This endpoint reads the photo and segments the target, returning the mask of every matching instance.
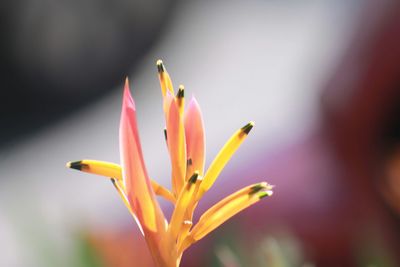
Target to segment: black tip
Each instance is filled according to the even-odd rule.
[[[249,134],[249,133],[252,129],[254,127],[254,123],[253,122],[249,122],[249,123],[242,127],[241,129],[245,134]]]
[[[69,168],[70,168],[74,169],[79,170],[81,171],[84,166],[84,164],[82,164],[82,161],[73,161],[75,162],[70,162],[69,164]]]
[[[261,182],[260,184],[255,185],[250,188],[250,190],[249,194],[254,194],[264,189],[265,189],[265,184],[264,186]]]
[[[158,60],[157,63],[157,69],[159,73],[164,72],[165,72],[165,67],[162,61],[163,60]]]
[[[167,129],[164,129],[164,135],[166,142],[168,137],[167,134]]]
[[[189,178],[189,182],[192,184],[195,184],[197,180],[199,175],[198,171],[194,172],[194,174]]]
[[[184,96],[184,88],[181,84],[181,87],[180,85],[177,93],[177,98],[183,98]]]
[[[258,199],[262,199],[268,196],[271,196],[272,195],[271,191],[267,191],[259,193],[258,197],[260,198]]]
[[[116,191],[120,191],[120,189],[116,182],[115,178],[110,177],[110,180],[115,188],[116,189],[118,190]]]

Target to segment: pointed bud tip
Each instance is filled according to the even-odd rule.
[[[197,100],[192,94],[188,107],[188,112],[193,112],[191,111],[198,110],[196,111],[201,112],[200,105],[199,105]]]
[[[158,61],[157,59],[156,66],[157,64],[157,69],[159,73],[164,72],[165,72],[165,67],[162,60],[160,58]]]
[[[129,80],[130,79],[126,78],[124,87],[123,98],[123,109],[127,108],[131,108],[135,110],[135,104],[132,96],[130,90],[129,84]]]
[[[250,130],[251,131],[255,124],[252,120],[251,122],[250,122],[241,128],[241,129],[245,134],[249,134]]]
[[[75,169],[81,171],[84,166],[84,164],[82,164],[82,161],[71,161],[73,162],[68,162],[66,165],[67,168]]]
[[[177,98],[183,98],[184,96],[184,86],[182,85],[180,85],[177,93]]]
[[[129,80],[129,78],[127,77],[125,78],[124,89],[124,95],[128,95],[130,96]]]

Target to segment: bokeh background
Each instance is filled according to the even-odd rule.
[[[64,168],[66,161],[89,158],[119,162],[118,131],[123,81],[128,75],[138,111],[138,119],[145,160],[151,176],[168,187],[170,169],[163,134],[164,123],[155,61],[162,57],[176,85],[185,84],[186,96],[195,95],[202,108],[206,130],[208,165],[231,133],[252,119],[257,122],[251,135],[231,161],[199,207],[199,214],[227,194],[253,182],[265,180],[276,186],[272,197],[243,212],[187,251],[181,266],[400,266],[400,3],[395,0],[251,1],[101,0],[74,1],[60,0],[33,0],[28,1],[1,1],[0,6],[0,239],[0,266],[67,266],[98,267],[152,266],[146,247],[135,224],[108,180]],[[162,203],[165,210],[171,209],[168,203]]]

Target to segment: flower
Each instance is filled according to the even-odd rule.
[[[272,195],[272,186],[265,182],[250,185],[228,196],[213,206],[202,215],[197,223],[193,224],[193,214],[198,203],[203,196],[211,187],[231,157],[247,137],[255,123],[250,122],[235,132],[223,147],[213,161],[206,172],[204,172],[205,158],[205,139],[202,115],[200,108],[196,100],[192,98],[185,112],[184,86],[180,86],[175,97],[173,86],[169,75],[163,63],[159,60],[157,66],[163,99],[163,106],[166,122],[165,137],[170,157],[172,169],[171,181],[173,186],[171,191],[149,178],[144,162],[137,126],[135,105],[130,93],[128,78],[125,83],[120,126],[120,147],[121,165],[107,162],[86,159],[67,163],[67,167],[82,171],[109,177],[128,209],[135,219],[145,238],[156,265],[162,267],[175,267],[179,265],[183,253],[189,246],[198,241],[215,229],[234,215],[265,197]],[[170,221],[167,221],[157,200],[156,194],[173,203],[174,209]]]

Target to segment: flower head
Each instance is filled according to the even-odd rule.
[[[193,224],[193,214],[198,203],[203,196],[211,187],[231,157],[247,137],[255,123],[250,122],[235,132],[222,148],[205,173],[204,171],[205,159],[205,136],[201,110],[196,100],[192,98],[186,110],[184,109],[185,99],[183,86],[179,86],[177,94],[175,95],[171,79],[163,63],[159,60],[157,66],[163,99],[163,107],[165,115],[166,127],[164,131],[172,168],[171,180],[172,186],[171,190],[160,185],[149,177],[144,163],[137,125],[135,105],[130,93],[128,79],[125,84],[120,126],[120,148],[121,164],[92,160],[83,160],[66,163],[68,167],[91,173],[109,177],[126,206],[135,219],[143,234],[157,266],[168,267],[179,266],[183,252],[191,245],[201,239],[237,213],[255,203],[266,196],[272,195],[272,186],[263,181],[246,187],[228,196],[213,206],[203,214],[197,222]],[[156,195],[163,197],[175,206],[172,215],[168,223],[157,200]]]

